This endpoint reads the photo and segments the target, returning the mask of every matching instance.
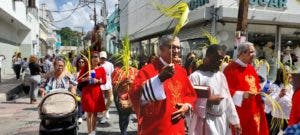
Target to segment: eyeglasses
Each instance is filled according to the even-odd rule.
[[[178,49],[178,50],[182,49],[182,47],[175,45],[166,45],[170,50],[171,48],[174,49]]]
[[[100,58],[96,55],[93,55],[92,58]]]

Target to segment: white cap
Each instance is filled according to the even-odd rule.
[[[101,51],[100,54],[100,56],[98,57],[103,58],[107,58],[107,53],[105,51]]]

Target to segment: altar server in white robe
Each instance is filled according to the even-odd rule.
[[[238,115],[236,109],[229,91],[225,75],[222,72],[218,71],[225,53],[221,49],[219,45],[210,45],[207,50],[203,65],[201,65],[199,69],[191,74],[189,78],[195,88],[203,90],[197,90],[198,94],[198,97],[196,101],[194,111],[191,116],[188,127],[189,129],[189,135],[231,135],[232,131],[230,127],[234,128],[234,132],[241,135],[242,131]],[[208,88],[208,94],[204,93],[206,88]]]

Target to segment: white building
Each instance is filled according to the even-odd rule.
[[[79,53],[79,51],[78,46],[61,46],[59,50],[59,54],[64,55],[70,53],[70,52],[74,52]]]
[[[14,71],[11,69],[12,63],[12,57],[15,52],[21,52],[22,57],[27,57],[32,54],[37,54],[38,52],[37,47],[38,49],[38,39],[39,23],[38,19],[37,8],[29,8],[27,3],[31,1],[7,0],[0,0],[0,54],[6,55],[6,59],[3,65],[3,71],[2,69],[3,74],[11,73]]]
[[[300,38],[297,37],[300,35],[300,0],[249,0],[248,23],[248,40],[254,43],[259,48],[263,47],[269,40],[274,43],[276,52],[278,57],[282,49],[287,45],[289,45],[293,48],[300,44]],[[189,22],[181,31],[178,36],[181,39],[183,48],[182,53],[183,59],[188,52],[192,51],[197,52],[201,57],[202,48],[204,43],[207,43],[207,38],[204,38],[203,31],[207,31],[217,36],[220,44],[225,45],[230,49],[233,49],[235,42],[235,35],[238,12],[238,0],[186,0],[190,7]],[[121,35],[123,36],[127,34],[130,35],[132,42],[132,50],[138,50],[137,53],[139,52],[148,56],[156,50],[157,46],[157,38],[164,34],[172,32],[176,22],[167,17],[163,16],[159,11],[154,8],[151,0],[120,0],[120,23]],[[165,5],[174,5],[178,0],[167,0],[165,1],[158,1]]]
[[[51,55],[55,53],[55,42],[57,41],[56,38],[56,34],[53,30],[54,28],[52,25],[54,19],[50,11],[46,8],[45,4],[42,4],[40,9],[39,16],[40,21],[39,26],[40,26],[39,33],[39,37],[40,51],[39,56],[43,57],[44,56],[47,54]]]

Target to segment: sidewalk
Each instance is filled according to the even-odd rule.
[[[2,82],[0,84],[0,102],[3,102],[9,100],[13,98],[13,95],[14,97],[16,93],[20,92],[21,88],[21,80],[16,80],[15,75],[16,74],[5,74],[3,75],[2,76]]]

